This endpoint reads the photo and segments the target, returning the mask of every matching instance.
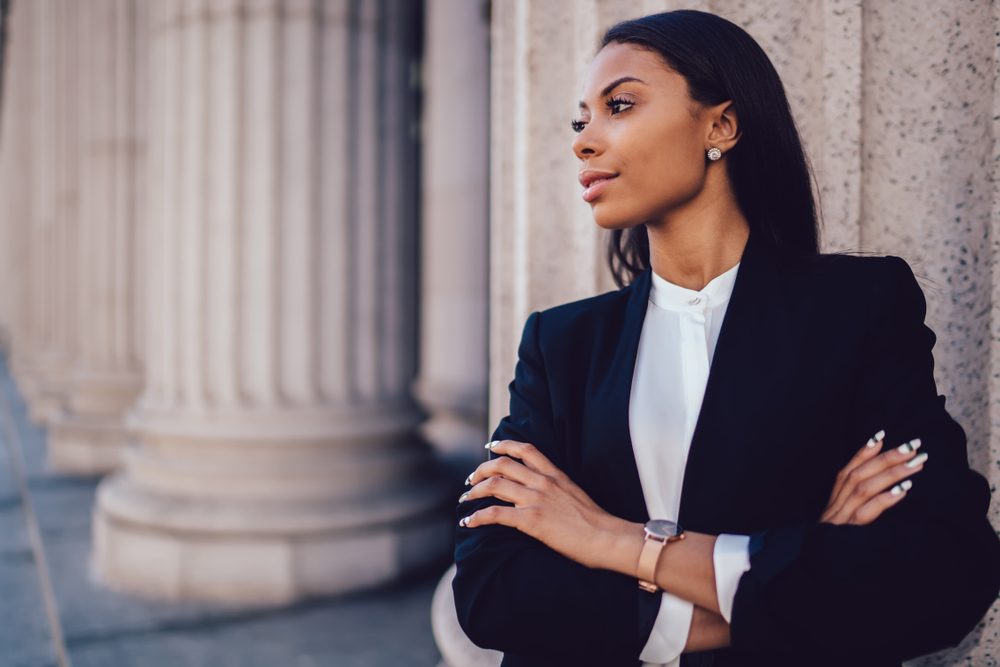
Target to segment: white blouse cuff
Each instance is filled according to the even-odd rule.
[[[727,623],[730,622],[734,598],[742,574],[750,569],[750,561],[748,548],[750,537],[745,535],[721,534],[717,537],[713,553],[713,558],[718,599],[721,614]]]

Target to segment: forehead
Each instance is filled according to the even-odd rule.
[[[612,42],[601,49],[590,63],[586,74],[581,93],[580,101],[585,105],[600,97],[602,90],[619,78],[628,76],[638,78],[646,84],[634,84],[642,88],[649,88],[673,94],[687,92],[683,77],[667,67],[666,63],[654,52],[633,44],[625,44]]]

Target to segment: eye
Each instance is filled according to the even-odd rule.
[[[606,107],[612,110],[612,115],[615,115],[621,111],[615,111],[619,105],[626,105],[630,107],[634,105],[634,102],[624,97],[615,96],[606,101]]]
[[[609,99],[605,102],[606,107],[611,110],[611,115],[616,115],[622,111],[620,108],[621,105],[626,105],[626,110],[636,103],[625,97],[617,96]],[[579,120],[572,120],[570,124],[573,131],[577,133],[581,132],[587,124],[583,121]]]

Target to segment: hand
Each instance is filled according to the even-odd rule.
[[[819,522],[861,525],[870,523],[880,516],[884,511],[904,498],[912,483],[909,479],[897,484],[901,480],[920,471],[928,457],[927,452],[914,456],[921,443],[919,438],[879,455],[884,439],[885,431],[878,431],[838,474],[828,504]],[[895,483],[891,490],[885,490]]]
[[[605,564],[598,558],[606,551],[598,546],[609,539],[623,521],[602,509],[575,483],[532,444],[510,440],[493,441],[491,451],[505,455],[483,462],[469,476],[466,483],[474,486],[459,498],[459,502],[491,496],[513,503],[514,507],[494,505],[483,508],[462,519],[460,525],[471,528],[487,524],[499,524],[513,527],[537,539],[561,554],[588,567],[600,567]]]

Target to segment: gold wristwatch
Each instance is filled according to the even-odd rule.
[[[684,539],[685,535],[683,528],[676,522],[668,520],[655,519],[647,522],[644,527],[645,533],[644,543],[640,554],[637,573],[639,581],[639,587],[647,592],[654,593],[661,589],[655,584],[655,576],[656,566],[662,551],[666,544]]]

